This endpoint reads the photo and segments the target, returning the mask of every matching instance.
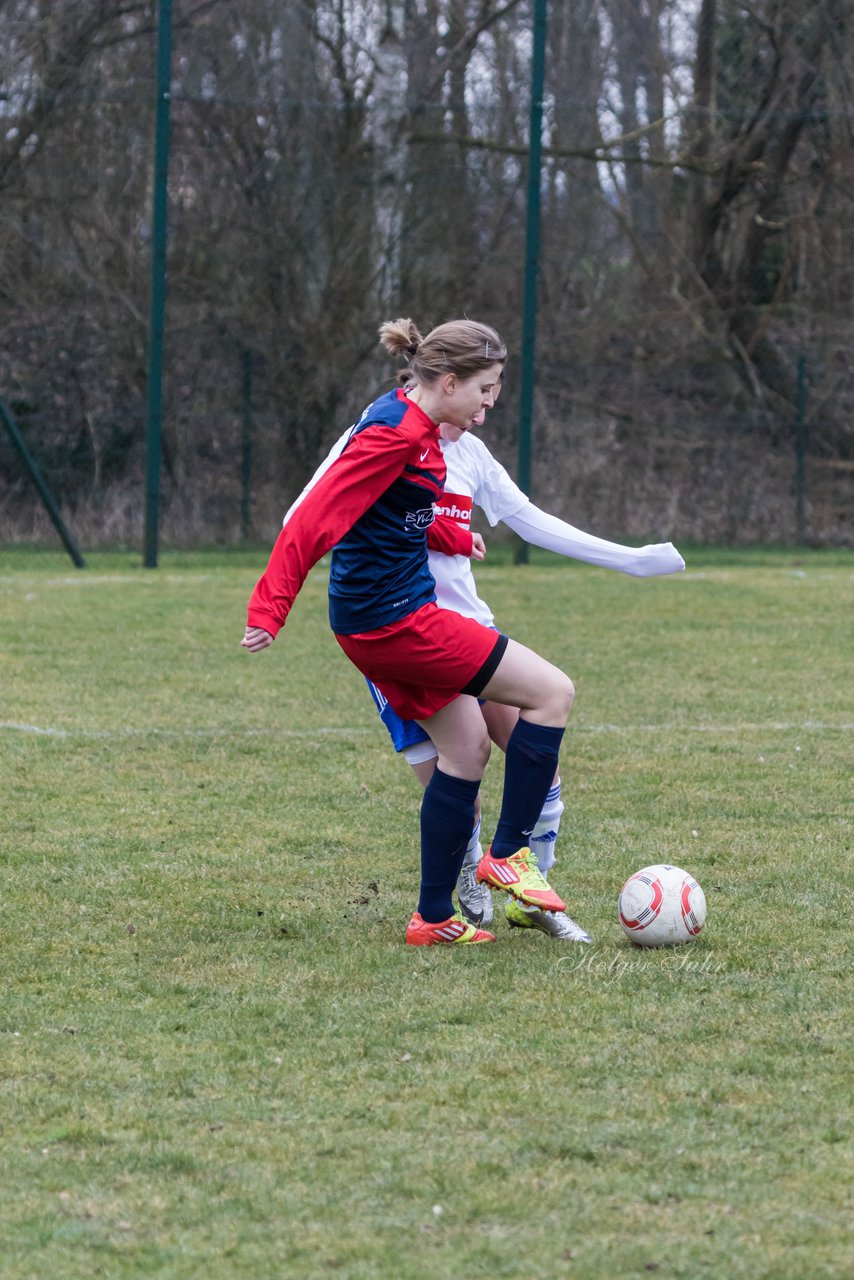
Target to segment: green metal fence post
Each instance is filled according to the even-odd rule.
[[[166,286],[166,256],[168,229],[168,194],[167,189],[170,131],[170,106],[172,7],[171,0],[158,0],[154,178],[152,229],[151,282],[146,442],[147,448],[144,547],[144,565],[148,568],[157,568],[160,483],[162,452],[162,393],[163,337]]]
[[[529,496],[531,484],[532,419],[536,356],[537,295],[540,247],[541,165],[543,105],[547,24],[547,0],[534,0],[531,97],[530,104],[524,287],[517,480],[520,488]],[[516,564],[528,563],[528,544],[520,540],[515,553]]]
[[[797,387],[795,441],[795,519],[797,544],[803,546],[806,541],[805,514],[805,464],[807,435],[806,422],[806,364],[804,356],[799,356],[797,364]]]
[[[252,455],[252,352],[246,347],[242,353],[242,419],[241,452],[242,493],[241,506],[241,530],[243,539],[248,540],[250,528],[250,502]]]
[[[85,562],[71,534],[62,519],[57,505],[11,413],[2,399],[0,399],[0,413],[8,434],[40,496],[42,502],[48,514],[76,567],[85,568]]]

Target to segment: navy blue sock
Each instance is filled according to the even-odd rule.
[[[459,875],[467,845],[474,826],[475,802],[481,783],[449,776],[437,768],[426,789],[421,808],[421,884],[418,910],[425,922],[438,923],[453,915],[452,893]]]
[[[562,728],[538,725],[520,718],[509,739],[506,751],[504,786],[501,811],[491,849],[493,856],[503,858],[510,856],[519,849],[530,845],[530,837],[544,804],[557,770],[560,747],[564,732]]]

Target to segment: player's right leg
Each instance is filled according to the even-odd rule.
[[[480,838],[481,827],[480,814],[480,801],[479,796],[476,804],[474,829],[467,845],[456,887],[457,897],[461,913],[466,920],[477,927],[488,928],[492,921],[494,912],[491,894],[489,887],[477,881],[477,867],[483,854]],[[425,735],[426,741],[404,749],[402,753],[425,790],[435,772],[438,754],[431,739]]]
[[[419,722],[428,733],[438,752],[436,767],[425,790],[421,810],[421,876],[419,905],[407,932],[407,941],[412,944],[459,943],[493,941],[493,935],[468,924],[465,934],[460,931],[461,918],[453,909],[452,897],[474,826],[475,809],[482,775],[489,753],[489,740],[476,698],[460,695],[427,719]]]
[[[507,649],[508,639],[470,619],[428,603],[412,614],[375,631],[356,634],[336,634],[337,642],[362,673],[377,684],[400,717],[416,719],[438,747],[438,765],[425,792],[421,810],[422,881],[417,917],[428,926],[442,924],[453,916],[452,894],[474,824],[475,803],[489,751],[489,739],[476,696],[495,673]]]
[[[486,726],[476,698],[466,694],[460,694],[427,719],[421,719],[417,722],[429,736],[437,749],[437,768],[447,775],[480,781],[490,756],[490,741]]]
[[[366,682],[381,720],[388,732],[395,750],[407,761],[423,789],[427,788],[436,770],[438,751],[431,739],[416,721],[402,719],[393,709],[378,686],[366,677]],[[480,802],[478,797],[476,804],[475,825],[466,847],[456,887],[456,892],[460,913],[465,921],[479,929],[490,926],[494,913],[491,893],[489,887],[477,881],[477,866],[484,852],[480,844]],[[430,937],[429,926],[422,921],[419,927],[410,929],[410,942],[421,944]],[[460,932],[455,924],[449,931],[453,934]]]

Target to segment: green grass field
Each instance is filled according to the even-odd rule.
[[[567,806],[553,881],[596,942],[586,949],[498,927],[493,947],[407,950],[402,934],[416,899],[418,786],[389,748],[361,681],[328,633],[323,568],[312,574],[286,631],[269,651],[251,657],[238,647],[247,599],[266,553],[165,554],[157,572],[140,569],[138,554],[94,554],[83,572],[57,552],[0,551],[0,775],[2,779],[2,1170],[0,1278],[81,1278],[461,1280],[465,1277],[810,1280],[851,1277],[851,1050],[852,612],[854,554],[696,551],[684,576],[649,582],[538,557],[525,569],[494,556],[478,576],[502,626],[571,673],[578,691],[562,764]],[[687,949],[636,951],[618,929],[614,907],[621,882],[638,867],[663,859],[687,867],[703,884],[710,908],[706,930]],[[486,831],[497,816],[501,757],[490,763],[484,790]]]

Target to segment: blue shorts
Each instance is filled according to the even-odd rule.
[[[416,721],[402,719],[394,710],[377,687],[369,680],[365,680],[375,703],[381,719],[390,734],[395,750],[401,752],[407,748],[429,740],[429,736]]]

